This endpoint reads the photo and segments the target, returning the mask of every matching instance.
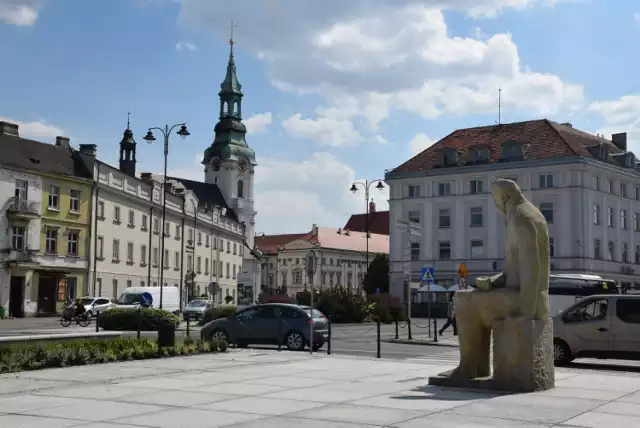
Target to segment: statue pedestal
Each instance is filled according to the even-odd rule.
[[[492,323],[493,343],[493,376],[470,379],[458,376],[454,370],[429,378],[429,384],[438,386],[477,389],[493,390],[524,393],[552,389],[555,383],[555,372],[553,360],[553,325],[551,319],[541,320],[532,320],[507,318],[502,320],[496,320]]]
[[[492,381],[497,389],[521,392],[529,392],[547,390],[553,388],[555,383],[555,372],[553,358],[553,324],[550,318],[543,320],[532,320],[507,318],[503,320],[495,320],[492,326],[493,332],[493,376]]]

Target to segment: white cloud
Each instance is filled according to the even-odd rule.
[[[42,121],[23,122],[4,117],[0,117],[0,121],[10,122],[18,125],[19,129],[18,131],[20,136],[27,138],[53,139],[57,136],[64,136],[64,131],[60,128]]]
[[[412,156],[414,156],[420,153],[425,150],[436,142],[423,133],[419,133],[413,137],[409,144],[410,151]]]
[[[189,42],[183,41],[179,41],[176,45],[176,50],[181,51],[187,51],[192,52],[196,50],[197,48],[195,45]]]
[[[193,159],[192,164],[176,167],[171,167],[171,157],[169,157],[167,176],[197,181],[204,181],[205,174],[204,173],[204,166],[202,163],[203,155],[199,152]],[[155,174],[162,175],[163,173],[163,165],[153,167],[158,170],[148,170]]]
[[[297,0],[294,5],[287,3],[287,14],[281,13],[281,2],[274,0],[236,0],[233,12],[216,2],[181,0],[180,22],[216,32],[219,36],[232,16],[242,16],[240,48],[251,53],[265,63],[272,82],[281,90],[320,95],[327,102],[309,117],[298,114],[285,119],[283,126],[293,137],[318,141],[321,145],[334,147],[371,140],[379,124],[395,111],[404,110],[429,118],[493,112],[496,108],[498,88],[502,88],[504,110],[539,116],[554,114],[564,109],[574,110],[583,106],[583,86],[565,82],[558,76],[530,70],[522,61],[517,47],[509,34],[486,35],[479,31],[468,37],[451,35],[443,13],[444,9],[465,11],[470,17],[493,17],[506,8],[521,9],[535,4],[548,5],[558,2],[551,0],[381,0],[374,2],[363,0],[317,2],[313,0]],[[264,26],[268,21],[270,31],[264,32]]]
[[[634,19],[638,22],[640,22],[640,12],[639,12],[637,13],[636,13],[633,15]]]
[[[253,115],[248,118],[243,120],[248,132],[252,134],[260,133],[265,132],[267,128],[272,122],[272,112],[265,112],[267,113],[257,114]]]
[[[34,24],[38,17],[38,11],[41,4],[41,0],[0,0],[0,23],[19,26],[29,26]]]
[[[612,133],[627,132],[628,136],[628,148],[640,156],[640,94],[624,96],[616,100],[599,101],[589,104],[589,111],[602,115],[604,120],[604,126],[595,132],[604,134],[607,139]]]

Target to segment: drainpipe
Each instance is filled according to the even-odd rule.
[[[149,212],[148,231],[149,229],[148,252],[148,269],[147,286],[150,287],[151,285],[151,272],[152,250],[152,244],[153,222],[153,204],[150,208]]]
[[[181,248],[180,271],[180,306],[182,310],[184,294],[184,251],[186,230],[185,227],[185,220],[184,216],[185,208],[185,201],[183,198],[183,208],[182,206],[183,215],[181,221]]]
[[[93,205],[92,210],[94,214],[94,225],[93,229],[95,233],[95,236],[93,248],[93,271],[92,280],[93,282],[92,293],[95,297],[96,295],[97,269],[97,254],[98,220],[98,214],[97,210],[98,206],[99,186],[100,163],[97,163],[97,176],[93,184],[95,192],[95,197],[93,201]],[[91,239],[91,229],[90,227],[89,235],[89,239]]]

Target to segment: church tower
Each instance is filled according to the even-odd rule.
[[[124,132],[120,145],[119,170],[130,176],[135,176],[136,170],[136,143],[133,137],[133,133],[130,129],[129,118],[127,124],[127,128]]]
[[[254,248],[255,222],[256,213],[254,209],[254,171],[257,164],[254,151],[249,147],[246,141],[246,128],[242,121],[242,86],[238,80],[234,56],[234,42],[232,34],[230,41],[230,51],[226,74],[219,93],[220,105],[219,120],[214,129],[215,135],[212,145],[206,149],[202,163],[205,167],[205,182],[217,185],[229,206],[237,213],[240,222],[244,222],[246,232],[245,237],[247,245],[252,249]],[[245,264],[249,261],[253,262],[250,252],[245,249]]]

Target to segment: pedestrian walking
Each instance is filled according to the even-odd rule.
[[[443,327],[440,329],[439,333],[442,337],[443,332],[450,326],[453,326],[454,332],[454,336],[457,336],[457,325],[455,317],[455,309],[453,299],[454,292],[449,295],[449,302],[447,312],[447,320]]]

